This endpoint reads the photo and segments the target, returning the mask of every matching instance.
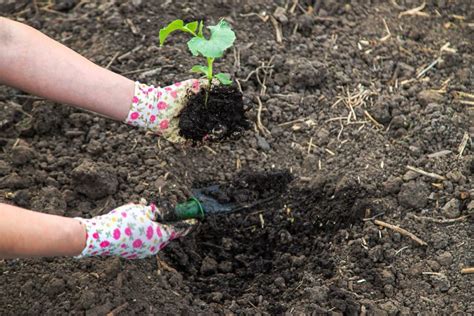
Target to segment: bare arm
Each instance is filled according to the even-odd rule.
[[[77,220],[72,218],[68,218],[36,212],[31,211],[10,205],[0,203],[0,259],[39,256],[68,256],[79,255],[84,248],[86,243],[86,228]]]
[[[6,84],[28,92],[37,95],[59,102],[73,105],[105,115],[117,120],[123,121],[127,116],[134,93],[134,82],[122,76],[100,67],[89,61],[75,52],[38,31],[24,24],[16,22],[0,17],[0,83]]]

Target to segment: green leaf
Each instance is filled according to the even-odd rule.
[[[183,21],[178,19],[179,20],[175,20],[170,23],[164,28],[160,29],[159,34],[160,45],[164,45],[163,44],[168,35],[177,30],[179,30],[183,28],[184,27],[184,23]]]
[[[198,26],[198,22],[196,21],[188,23],[184,26],[184,27],[189,30],[193,32],[194,33],[195,33]]]
[[[162,46],[167,37],[173,32],[178,30],[189,33],[195,36],[195,32],[198,26],[198,22],[196,21],[188,23],[185,26],[183,20],[178,19],[173,21],[159,31],[159,36],[160,46]]]
[[[235,34],[232,30],[227,22],[222,19],[217,25],[207,27],[210,29],[211,35],[209,40],[204,38],[198,37],[193,38],[187,43],[190,50],[194,56],[201,55],[205,57],[215,58],[222,57],[226,49],[232,46],[236,38]]]
[[[207,76],[208,68],[209,67],[200,65],[196,65],[192,67],[191,71],[194,72],[201,73],[199,72],[206,74]]]
[[[226,85],[230,85],[232,82],[231,78],[230,80],[230,75],[225,73],[219,73],[214,76],[223,84]]]

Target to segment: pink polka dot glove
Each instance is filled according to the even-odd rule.
[[[187,99],[192,93],[197,94],[200,89],[208,86],[208,80],[189,79],[163,88],[151,86],[137,82],[135,84],[135,91],[130,110],[128,115],[124,123],[146,129],[161,135],[170,141],[176,143],[184,142],[184,140],[179,134],[179,130],[178,126],[179,120],[179,115],[186,105]]]
[[[157,253],[173,240],[186,235],[193,227],[197,221],[193,219],[179,222],[171,225],[166,225],[153,221],[159,214],[159,210],[152,204],[149,206],[138,204],[127,204],[116,209],[107,214],[90,219],[76,218],[86,227],[86,246],[80,255],[75,258],[80,258],[92,256],[119,256],[128,259],[144,258],[153,255]]]

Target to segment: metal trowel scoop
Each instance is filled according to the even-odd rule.
[[[232,213],[247,210],[275,199],[278,196],[273,196],[245,204],[228,202],[220,202],[215,197],[221,190],[219,184],[192,190],[194,196],[187,201],[176,205],[174,209],[163,212],[160,220],[166,222],[170,222],[193,218],[202,219],[210,215],[217,215],[227,213]]]

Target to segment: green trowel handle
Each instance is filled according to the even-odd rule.
[[[204,217],[204,210],[200,202],[195,198],[191,198],[191,199],[183,203],[177,204],[175,208],[175,214],[179,220],[189,219],[194,218],[203,219]]]

